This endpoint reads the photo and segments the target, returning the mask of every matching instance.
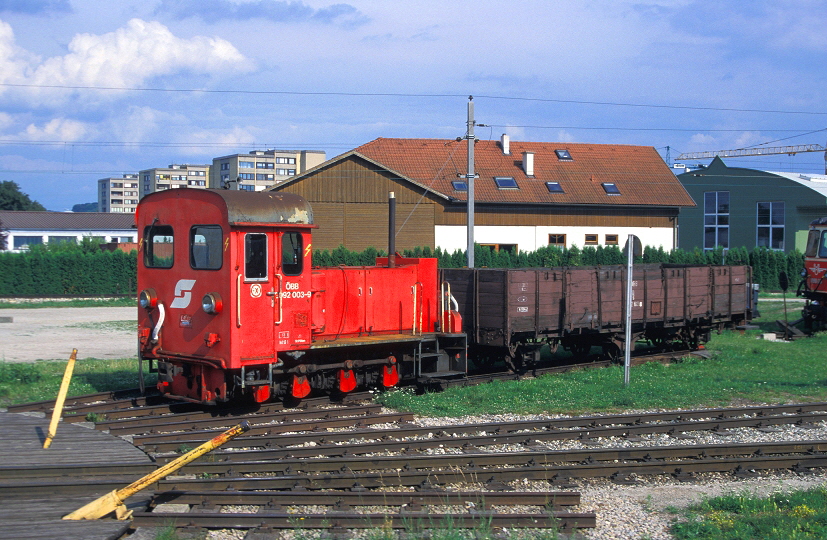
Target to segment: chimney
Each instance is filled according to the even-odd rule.
[[[534,152],[523,152],[523,166],[526,176],[534,176]]]
[[[506,134],[502,134],[501,137],[501,144],[502,150],[504,155],[510,155],[510,137]]]

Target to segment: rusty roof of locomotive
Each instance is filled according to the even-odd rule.
[[[280,224],[313,225],[313,212],[309,203],[302,197],[291,193],[270,191],[254,192],[231,190],[201,189],[192,189],[184,188],[152,193],[143,198],[141,202],[151,202],[157,198],[171,198],[184,197],[194,194],[220,197],[227,210],[229,224]]]

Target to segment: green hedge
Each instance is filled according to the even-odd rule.
[[[102,251],[96,245],[83,243],[83,245],[39,246],[26,253],[0,253],[0,296],[51,295],[112,295],[136,293],[137,254],[131,253]],[[755,281],[760,284],[762,290],[779,290],[779,272],[786,271],[793,287],[797,284],[799,274],[803,266],[803,255],[797,251],[787,254],[758,247],[749,252],[746,248],[710,251],[677,249],[668,252],[647,246],[637,263],[711,264],[747,264],[753,267]],[[618,246],[604,246],[562,249],[555,247],[544,247],[532,252],[523,252],[516,255],[506,251],[495,252],[487,247],[475,246],[475,266],[506,268],[625,264],[626,259]],[[314,251],[314,266],[373,265],[376,257],[386,253],[371,247],[362,252],[353,252],[341,246],[333,251]],[[401,253],[407,257],[436,257],[441,268],[459,268],[467,265],[465,251],[457,250],[452,253],[443,250],[418,247]]]
[[[25,253],[0,253],[0,296],[57,295],[82,295],[101,296],[127,294],[136,294],[137,282],[137,260],[136,251],[131,253],[102,251],[95,244],[94,249],[84,246],[63,247],[59,249],[34,249]]]

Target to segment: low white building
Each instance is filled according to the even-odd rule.
[[[0,231],[6,235],[6,250],[13,252],[26,251],[30,246],[58,242],[67,242],[80,243],[84,237],[96,238],[105,243],[133,243],[137,241],[137,232],[135,228],[134,214],[50,212],[22,211],[0,211]]]

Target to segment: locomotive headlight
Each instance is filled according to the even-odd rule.
[[[139,296],[139,304],[141,308],[148,309],[152,309],[156,307],[158,302],[157,295],[155,290],[150,288],[142,290]]]
[[[202,302],[202,307],[205,312],[209,314],[216,314],[220,313],[223,307],[223,301],[218,293],[208,293],[203,297]]]

